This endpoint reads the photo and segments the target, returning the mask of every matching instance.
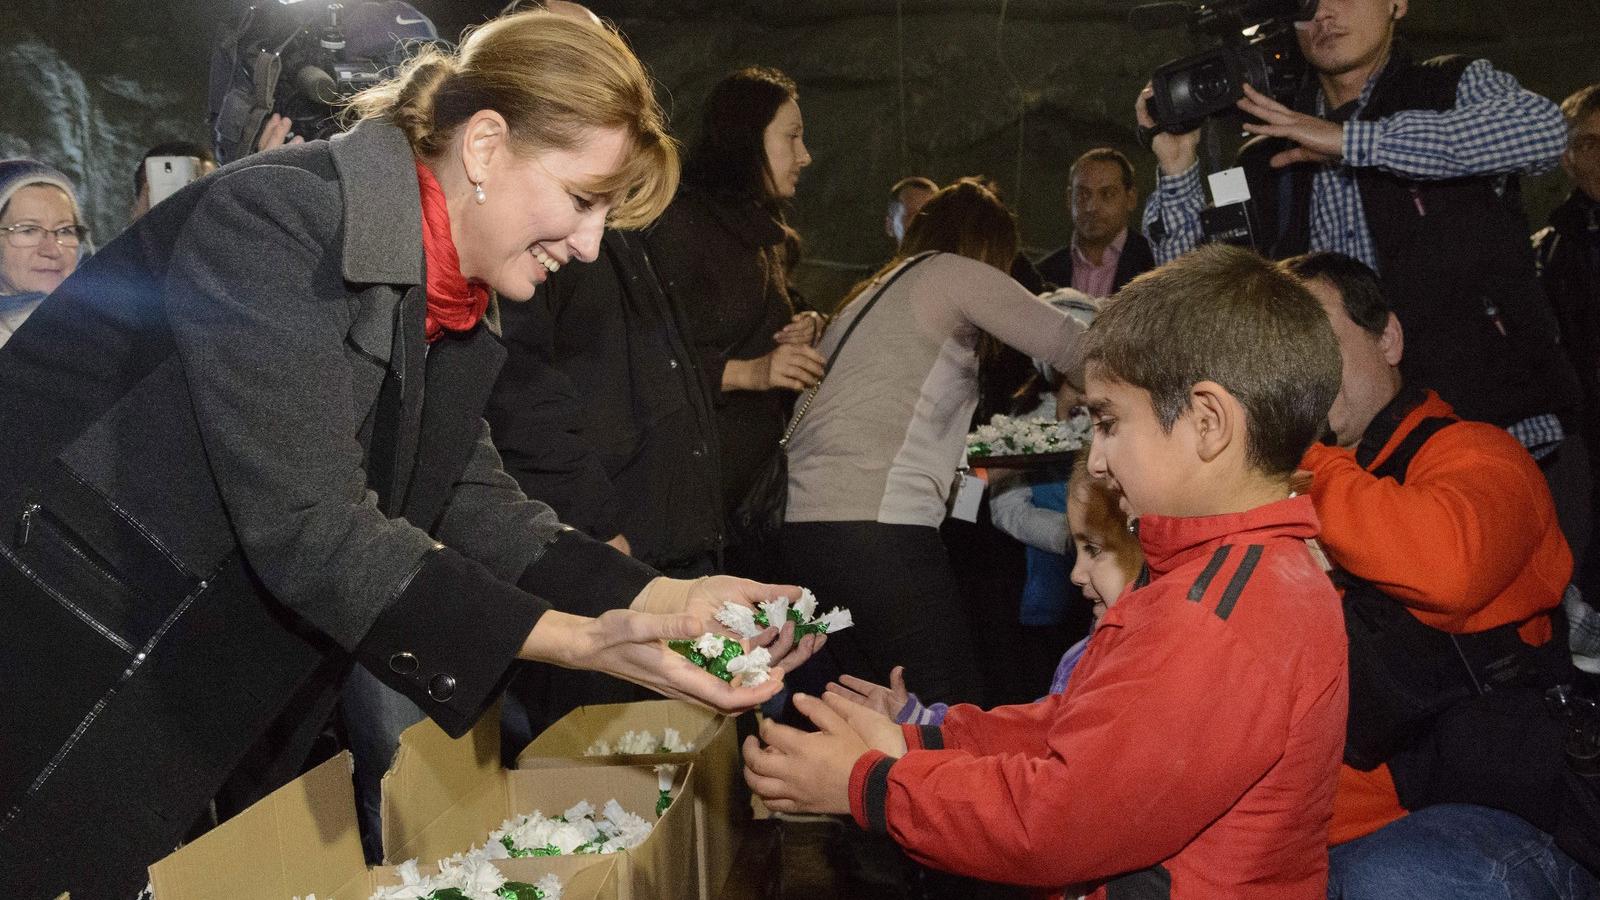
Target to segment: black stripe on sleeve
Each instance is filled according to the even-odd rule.
[[[1215,610],[1216,615],[1224,621],[1229,617],[1239,597],[1251,576],[1263,552],[1263,545],[1251,545],[1229,583]]]
[[[941,750],[945,748],[941,727],[936,725],[924,725],[919,727],[919,735],[923,749],[930,750]]]
[[[891,757],[886,757],[877,761],[869,771],[864,787],[863,805],[868,831],[879,833],[887,833],[886,809],[889,771],[895,759]]]
[[[1187,599],[1192,602],[1200,602],[1210,584],[1228,557],[1231,550],[1231,545],[1224,545],[1217,550],[1187,594]]]

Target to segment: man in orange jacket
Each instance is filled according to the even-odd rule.
[[[1301,462],[1312,474],[1311,494],[1323,526],[1321,540],[1345,594],[1351,645],[1350,729],[1333,806],[1329,898],[1597,897],[1600,882],[1554,846],[1551,837],[1526,819],[1548,824],[1561,761],[1559,742],[1544,741],[1538,695],[1566,667],[1565,635],[1554,641],[1551,614],[1561,601],[1572,570],[1572,556],[1559,528],[1551,496],[1536,462],[1508,432],[1486,423],[1461,421],[1434,392],[1403,384],[1398,368],[1405,338],[1370,268],[1340,254],[1318,253],[1288,261],[1329,313],[1343,356],[1343,386],[1328,415],[1333,445],[1315,445]],[[1487,703],[1519,703],[1526,714],[1508,731],[1496,731]],[[1430,712],[1407,719],[1401,700]]]

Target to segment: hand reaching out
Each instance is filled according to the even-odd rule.
[[[902,756],[906,748],[902,737],[896,746],[878,725],[871,711],[837,697],[825,701],[804,694],[794,696],[795,707],[819,727],[816,733],[808,733],[764,719],[758,735],[749,737],[744,743],[745,780],[773,811],[846,814],[850,811],[849,778],[856,761],[870,749],[898,750],[890,755]],[[856,730],[859,725],[876,735],[877,747]],[[899,728],[890,723],[896,736]]]
[[[553,663],[566,667],[594,670],[627,680],[671,697],[698,702],[729,715],[753,708],[774,696],[781,687],[783,672],[778,667],[771,670],[771,680],[757,687],[734,686],[697,667],[667,646],[667,640],[692,639],[716,628],[716,623],[690,614],[654,614],[618,608],[591,619],[550,610],[541,617],[523,645],[522,658]]]
[[[904,709],[909,697],[904,681],[904,666],[896,666],[890,672],[890,683],[887,687],[849,675],[843,675],[839,681],[826,685],[826,694],[863,706],[892,719]]]
[[[801,588],[791,585],[772,585],[730,576],[710,576],[689,581],[661,578],[652,581],[630,606],[633,610],[657,613],[687,613],[712,624],[705,630],[727,635],[733,634],[714,619],[717,614],[728,603],[755,609],[759,603],[784,598],[794,601],[801,596]],[[825,642],[825,635],[813,634],[795,642],[793,622],[787,620],[779,627],[768,628],[747,641],[750,647],[766,647],[771,657],[770,664],[792,671],[821,649]]]

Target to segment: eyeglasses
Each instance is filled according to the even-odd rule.
[[[65,226],[55,229],[47,229],[41,226],[29,224],[15,225],[0,227],[0,233],[4,233],[7,243],[12,247],[18,249],[31,249],[39,246],[47,234],[51,235],[59,247],[76,248],[88,237],[89,230],[86,226],[78,225]]]

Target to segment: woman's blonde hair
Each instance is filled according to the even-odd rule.
[[[611,176],[582,188],[612,198],[611,225],[621,228],[638,228],[654,220],[666,208],[677,188],[680,162],[676,142],[667,134],[663,115],[644,67],[612,28],[584,24],[537,9],[500,17],[470,31],[455,52],[425,46],[391,79],[352,98],[346,114],[349,120],[382,119],[401,127],[418,157],[433,158],[446,150],[459,126],[480,110],[494,110],[506,119],[514,147],[521,153],[574,149],[590,129],[622,128],[630,141],[622,165]]]

